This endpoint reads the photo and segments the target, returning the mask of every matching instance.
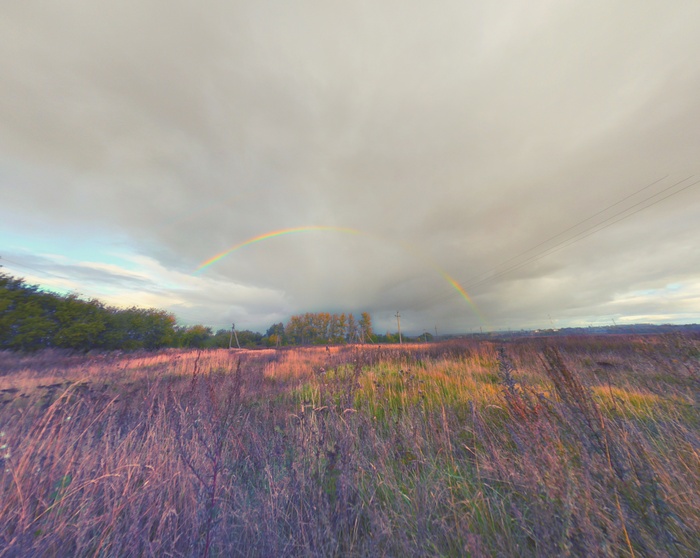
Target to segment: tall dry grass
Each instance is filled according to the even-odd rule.
[[[697,338],[677,337],[568,338],[546,346],[537,341],[518,341],[505,344],[461,342],[408,346],[306,348],[262,351],[169,351],[153,354],[98,355],[78,356],[54,352],[27,357],[0,353],[0,521],[0,556],[386,556],[407,555],[498,556],[695,556],[700,545],[700,415],[700,352]]]

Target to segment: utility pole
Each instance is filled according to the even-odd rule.
[[[237,346],[239,349],[241,348],[239,342],[236,331],[235,330],[235,323],[232,323],[232,327],[230,339],[229,344],[229,349],[233,348],[232,347],[232,342],[234,335],[235,335]]]
[[[395,315],[397,319],[398,332],[400,344],[402,344],[402,338],[400,326],[400,313],[401,312],[397,311],[396,315]]]
[[[435,324],[435,339],[436,343],[438,339],[438,334],[437,327]]]

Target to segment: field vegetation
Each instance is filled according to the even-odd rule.
[[[49,350],[28,354],[0,352],[0,556],[697,556],[700,543],[700,339],[674,335],[650,337],[614,336],[560,338],[555,340],[457,341],[397,346],[358,345],[255,350],[164,350],[160,352],[80,354]]]

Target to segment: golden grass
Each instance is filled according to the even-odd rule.
[[[84,355],[51,352],[29,356],[1,353],[0,400],[0,556],[138,556],[521,555],[666,555],[693,556],[700,544],[700,456],[698,345],[697,339],[567,338],[547,348],[531,340],[506,344],[458,342],[404,346],[350,346],[251,351],[164,351],[160,353]]]

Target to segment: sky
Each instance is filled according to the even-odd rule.
[[[148,306],[172,311],[181,323],[260,330],[302,312],[371,312],[377,331],[396,331],[396,312],[406,333],[445,333],[638,323],[694,323],[700,321],[700,3],[648,1],[353,1],[122,0],[114,2],[24,0],[0,5],[0,261],[3,271],[61,293],[75,293],[118,306]]]

